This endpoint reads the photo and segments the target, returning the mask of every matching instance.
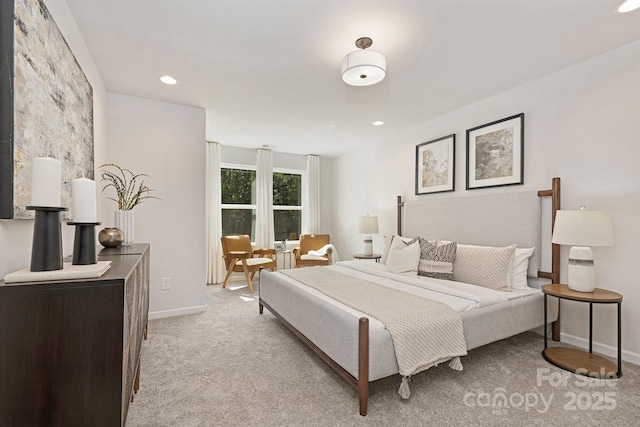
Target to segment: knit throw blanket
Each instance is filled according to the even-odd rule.
[[[408,377],[448,360],[454,359],[450,365],[453,369],[462,370],[459,357],[467,354],[461,316],[448,305],[337,272],[327,267],[309,267],[300,269],[282,270],[280,272],[350,307],[382,322],[391,335],[393,343],[400,374],[404,377],[402,385],[407,387],[404,392],[402,386],[399,392],[404,398],[409,396]]]

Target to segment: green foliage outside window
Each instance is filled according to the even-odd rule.
[[[221,168],[222,205],[249,205],[245,208],[222,208],[222,235],[241,234],[248,234],[255,242],[255,209],[248,207],[255,204],[256,196],[255,188],[256,170]],[[274,172],[273,177],[274,233],[276,241],[286,240],[298,240],[301,229],[302,212],[300,208],[302,204],[302,182],[301,175],[293,173]],[[297,209],[287,209],[283,207],[297,207]],[[278,209],[279,205],[285,209]]]
[[[255,241],[255,230],[254,226],[255,222],[255,209],[222,209],[222,236],[240,234],[246,234],[250,236],[252,241]]]
[[[256,193],[255,189],[256,177],[256,170],[251,170],[233,169],[221,168],[221,175],[222,204],[246,204],[251,205],[255,204]]]
[[[302,202],[301,197],[302,192],[301,189],[301,175],[288,173],[274,172],[273,177],[273,205],[288,206],[301,206]]]

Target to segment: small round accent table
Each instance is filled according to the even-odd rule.
[[[283,265],[282,269],[292,268],[292,250],[287,249],[283,250],[280,250],[276,249],[276,266],[278,262],[277,258],[279,254],[282,254],[283,260]],[[289,261],[289,264],[288,262],[289,267],[287,267],[287,257]]]
[[[619,378],[622,374],[621,343],[621,305],[623,296],[615,292],[597,288],[592,292],[580,292],[571,290],[566,284],[548,284],[541,287],[544,297],[544,349],[542,353],[545,360],[554,365],[574,373],[597,378]],[[589,352],[578,349],[563,347],[547,347],[547,295],[563,299],[589,303]],[[600,304],[617,304],[617,331],[618,335],[617,340],[618,344],[617,353],[617,366],[611,361],[600,356],[593,354],[592,349],[593,315],[593,303]]]
[[[354,253],[353,258],[362,260],[363,259],[371,259],[375,260],[376,263],[379,263],[382,255],[380,254],[374,253],[370,255],[360,254],[355,254]]]

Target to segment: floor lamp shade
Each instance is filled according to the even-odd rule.
[[[375,216],[370,216],[360,216],[358,223],[358,232],[364,234],[364,255],[373,255],[373,247],[372,234],[376,234],[379,232],[378,223],[378,218]]]
[[[556,213],[552,240],[553,244],[572,245],[569,255],[568,276],[568,285],[570,289],[583,292],[592,292],[596,286],[595,268],[591,246],[614,246],[614,240],[613,223],[611,213],[607,211],[589,211],[582,209],[580,210],[561,210]]]

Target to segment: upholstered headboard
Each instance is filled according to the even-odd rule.
[[[548,217],[552,225],[556,210],[560,208],[559,203],[560,179],[555,177],[551,190],[516,192],[478,196],[441,199],[421,198],[413,201],[401,202],[399,197],[399,210],[398,233],[409,237],[418,236],[431,240],[450,240],[466,244],[497,246],[505,246],[515,243],[520,247],[535,247],[536,249],[530,261],[528,276],[549,278],[554,272],[540,274],[541,260],[541,253],[549,253],[542,250],[542,245],[551,245],[551,235],[547,236],[543,239],[541,233],[542,224],[541,197],[552,196],[554,202]],[[556,246],[553,256],[559,258],[559,250]],[[552,270],[560,262],[552,261]]]

